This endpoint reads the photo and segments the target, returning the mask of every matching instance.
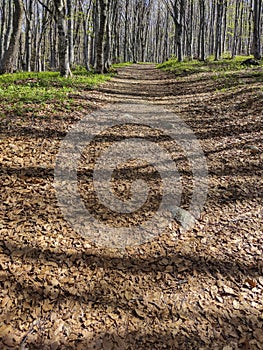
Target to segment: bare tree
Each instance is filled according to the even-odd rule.
[[[200,20],[199,39],[199,46],[198,44],[199,55],[198,55],[201,61],[204,61],[205,59],[205,0],[199,0],[200,14]]]
[[[26,7],[25,14],[26,22],[25,41],[25,51],[24,60],[23,64],[26,71],[31,71],[32,48],[32,44],[33,16],[33,0],[28,0],[30,1],[26,1]]]
[[[194,57],[203,60],[209,55],[214,55],[215,59],[220,59],[225,52],[232,56],[253,53],[258,60],[262,54],[261,42],[263,29],[262,22],[262,0],[78,0],[0,0],[0,65],[2,72],[11,72],[15,69],[30,71],[59,70],[61,75],[66,77],[70,75],[72,66],[83,65],[88,71],[94,69],[98,73],[107,72],[112,62],[129,61],[151,61],[160,62],[174,56],[180,61],[187,57]]]
[[[55,10],[55,18],[57,23],[59,42],[59,57],[60,75],[64,77],[67,77],[71,75],[69,56],[69,48],[68,39],[67,28],[66,13],[67,15],[66,9],[66,5],[65,0],[54,0]]]
[[[74,24],[73,11],[72,0],[67,0],[67,8],[68,30],[68,34],[67,32],[68,38],[68,43],[69,61],[70,65],[72,65],[74,62]]]
[[[13,23],[11,38],[9,44],[8,48],[4,53],[4,54],[0,63],[0,74],[8,73],[12,73],[14,71],[16,59],[19,48],[19,42],[21,31],[23,16],[23,1],[21,0],[14,0]]]
[[[90,71],[90,56],[89,52],[90,44],[90,35],[89,33],[90,19],[89,19],[92,8],[92,1],[90,0],[87,5],[87,2],[86,5],[84,0],[80,0],[80,7],[82,15],[83,36],[83,50],[84,66],[86,67],[87,71]]]
[[[262,9],[262,0],[254,0],[253,17],[253,52],[255,59],[261,59],[261,49],[260,30],[261,15]]]
[[[95,72],[98,73],[103,73],[104,71],[104,38],[106,27],[106,11],[108,4],[108,0],[99,0],[99,15],[100,19],[99,24],[98,39],[97,37],[96,51]]]
[[[163,0],[167,7],[173,20],[175,29],[175,42],[177,49],[177,58],[180,63],[183,59],[182,44],[182,40],[183,26],[184,16],[185,0]]]

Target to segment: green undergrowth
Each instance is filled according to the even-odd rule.
[[[132,65],[134,63],[130,62],[124,62],[122,63],[117,63],[112,65],[112,67],[113,69],[120,68]]]
[[[58,72],[42,72],[38,73],[34,72],[22,72],[11,74],[0,75],[0,101],[1,109],[9,112],[13,110],[15,112],[21,114],[32,109],[40,108],[42,105],[49,104],[56,106],[60,105],[60,109],[63,104],[67,109],[72,100],[71,94],[77,94],[84,90],[89,90],[106,81],[113,75],[111,74],[107,74],[103,75],[99,74],[95,74],[88,72],[84,69],[77,69],[71,78],[61,78]],[[29,106],[33,104],[34,108]]]
[[[138,62],[138,64],[143,65],[151,65],[156,63],[154,62]]]
[[[260,65],[254,66],[246,66],[242,64],[246,59],[253,57],[249,56],[238,56],[233,59],[227,57],[215,62],[212,56],[204,62],[195,60],[179,62],[175,59],[171,59],[157,66],[159,68],[163,70],[172,72],[175,76],[180,77],[189,76],[193,74],[204,73],[210,73],[211,79],[215,81],[217,91],[235,90],[238,88],[251,83],[259,83],[263,81],[263,61],[260,62]]]
[[[177,61],[177,59],[171,59],[157,66],[159,68],[166,71],[170,71],[174,73],[178,76],[186,75],[191,74],[203,72],[226,72],[237,71],[247,68],[241,63],[252,56],[238,56],[233,59],[226,58],[216,61],[214,61],[212,57],[208,59],[204,62],[197,60],[191,60],[180,62]],[[263,64],[261,61],[261,68]],[[258,66],[254,66],[257,68]]]

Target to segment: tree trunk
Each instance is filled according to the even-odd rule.
[[[32,28],[33,8],[33,0],[30,0],[29,3],[26,18],[26,29],[25,48],[25,59],[24,66],[26,71],[31,71],[31,67],[32,49]]]
[[[72,4],[72,0],[67,0],[67,5],[68,13],[67,11],[68,23],[68,44],[69,50],[68,48],[69,56],[69,64],[72,65],[73,65],[74,61],[74,35],[73,37],[74,32],[74,28],[73,23],[74,25],[73,19]]]
[[[178,57],[178,61],[181,62],[183,61],[183,43],[182,39],[183,33],[183,24],[185,5],[185,0],[180,0],[180,11],[179,21],[177,25],[177,43]]]
[[[221,54],[225,52],[226,39],[227,27],[227,0],[225,0],[223,5],[222,14],[222,24],[223,22],[221,33],[221,45],[220,52]]]
[[[51,70],[54,70],[57,65],[56,54],[57,41],[56,28],[56,24],[52,21],[51,20],[50,33],[49,31],[50,46],[49,63]]]
[[[183,27],[184,14],[185,6],[185,0],[172,0],[170,1],[166,0],[164,1],[173,20],[175,29],[175,43],[177,54],[177,58],[180,63],[183,59],[182,41]]]
[[[106,16],[107,0],[99,0],[100,12],[100,19],[98,36],[96,48],[96,55],[95,72],[98,73],[104,73],[104,37],[106,26]]]
[[[4,52],[7,51],[9,46],[10,40],[12,33],[12,24],[13,20],[12,9],[13,9],[12,0],[10,0],[8,1],[7,12],[7,17],[8,17],[6,29],[4,41],[3,46],[4,44]]]
[[[242,6],[241,10],[240,19],[240,23],[239,34],[237,38],[238,43],[237,50],[239,55],[243,53],[242,51],[242,47],[243,39],[242,40],[243,34],[243,17],[244,9]]]
[[[57,24],[58,32],[58,37],[59,41],[58,43],[59,59],[59,63],[60,75],[63,77],[67,77],[71,75],[70,65],[69,58],[69,49],[67,32],[66,13],[66,7],[65,0],[54,0],[55,8],[55,16]]]
[[[209,28],[210,26],[209,35],[209,55],[211,55],[214,53],[215,41],[215,33],[214,29],[215,25],[215,11],[216,7],[215,0],[213,0],[211,5],[210,18],[210,23]]]
[[[5,0],[2,1],[1,12],[1,18],[0,35],[0,62],[3,56],[4,50],[5,52],[4,47],[6,28],[6,18],[7,4]]]
[[[199,57],[201,61],[205,61],[205,1],[203,0],[199,0],[200,12],[200,23],[199,42]]]
[[[255,59],[261,59],[261,50],[260,29],[260,21],[262,5],[262,0],[254,0],[253,19],[253,54]]]
[[[106,15],[105,34],[104,57],[104,72],[108,72],[110,68],[111,64],[111,50],[112,46],[111,45],[112,39],[113,19],[116,13],[117,9],[118,1],[114,1],[108,0],[106,11]]]
[[[237,46],[238,30],[239,19],[240,5],[240,0],[238,0],[236,1],[235,10],[235,15],[234,26],[234,30],[232,46],[232,51],[231,55],[233,59],[234,58],[236,54],[237,50]]]
[[[215,61],[216,61],[220,58],[221,54],[222,36],[222,28],[223,10],[223,0],[217,0],[217,11],[216,26],[215,45]]]
[[[11,73],[14,71],[15,62],[16,58],[19,48],[19,42],[21,31],[23,16],[23,1],[21,0],[14,0],[14,5],[13,24],[12,33],[8,49],[5,51],[2,59],[0,65],[0,74]]]
[[[126,0],[125,7],[125,16],[124,33],[124,49],[123,47],[124,53],[124,62],[127,62],[128,60],[128,46],[129,42],[128,33],[129,25],[128,27],[129,19],[129,12],[128,14],[129,6],[129,0]]]

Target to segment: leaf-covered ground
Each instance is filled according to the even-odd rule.
[[[21,113],[11,113],[7,105],[1,105],[1,165],[0,320],[0,349],[59,349],[151,350],[172,349],[255,350],[262,349],[263,339],[262,297],[263,285],[262,242],[262,152],[263,148],[262,113],[263,97],[262,68],[241,70],[234,73],[197,72],[176,77],[156,69],[151,65],[133,65],[120,68],[117,76],[96,91],[86,91],[73,95],[70,107],[61,105],[54,109],[54,104],[46,104],[41,108],[28,108]],[[75,233],[63,218],[56,199],[53,183],[55,162],[60,143],[72,125],[96,108],[123,101],[156,104],[174,112],[186,121],[198,138],[206,155],[209,169],[209,194],[204,210],[194,229],[182,234],[175,223],[164,235],[150,243],[123,251],[99,248]]]

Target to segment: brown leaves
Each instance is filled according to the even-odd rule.
[[[0,281],[0,349],[62,349],[95,350],[136,349],[140,350],[183,349],[258,350],[262,348],[262,293],[263,289],[262,264],[262,210],[259,196],[262,183],[260,160],[262,133],[260,126],[262,107],[259,101],[255,101],[256,108],[248,113],[231,95],[206,90],[207,86],[213,87],[216,83],[209,77],[194,76],[175,81],[170,77],[168,81],[158,80],[164,73],[147,68],[147,75],[141,67],[140,73],[132,72],[132,77],[136,79],[136,93],[143,87],[145,94],[149,88],[165,97],[155,100],[166,108],[171,108],[186,120],[198,137],[207,156],[210,173],[210,191],[206,207],[193,231],[180,234],[176,223],[172,223],[165,233],[152,242],[120,252],[108,249],[99,249],[75,233],[63,219],[57,204],[53,187],[53,171],[59,140],[74,120],[76,111],[72,111],[72,115],[54,115],[48,110],[45,118],[34,118],[34,126],[30,117],[9,119],[9,125],[3,128],[0,154],[1,168]],[[104,99],[120,101],[119,95],[92,92],[93,97]],[[124,70],[124,81],[115,81],[127,94],[132,90]],[[246,92],[242,90],[239,97],[240,103],[247,98]],[[120,193],[128,194],[129,188],[123,184]],[[246,144],[255,146],[257,150],[245,147]]]
[[[235,291],[234,292],[233,288],[229,287],[225,285],[223,287],[224,294],[225,292],[226,294],[236,296],[237,295]]]
[[[252,288],[256,287],[257,285],[257,284],[256,280],[249,278],[248,277],[245,281],[245,284]]]
[[[2,324],[4,325],[0,326],[0,334],[2,339],[2,343],[4,346],[13,348],[17,347],[21,339],[19,334],[18,331],[11,326],[10,325]]]

